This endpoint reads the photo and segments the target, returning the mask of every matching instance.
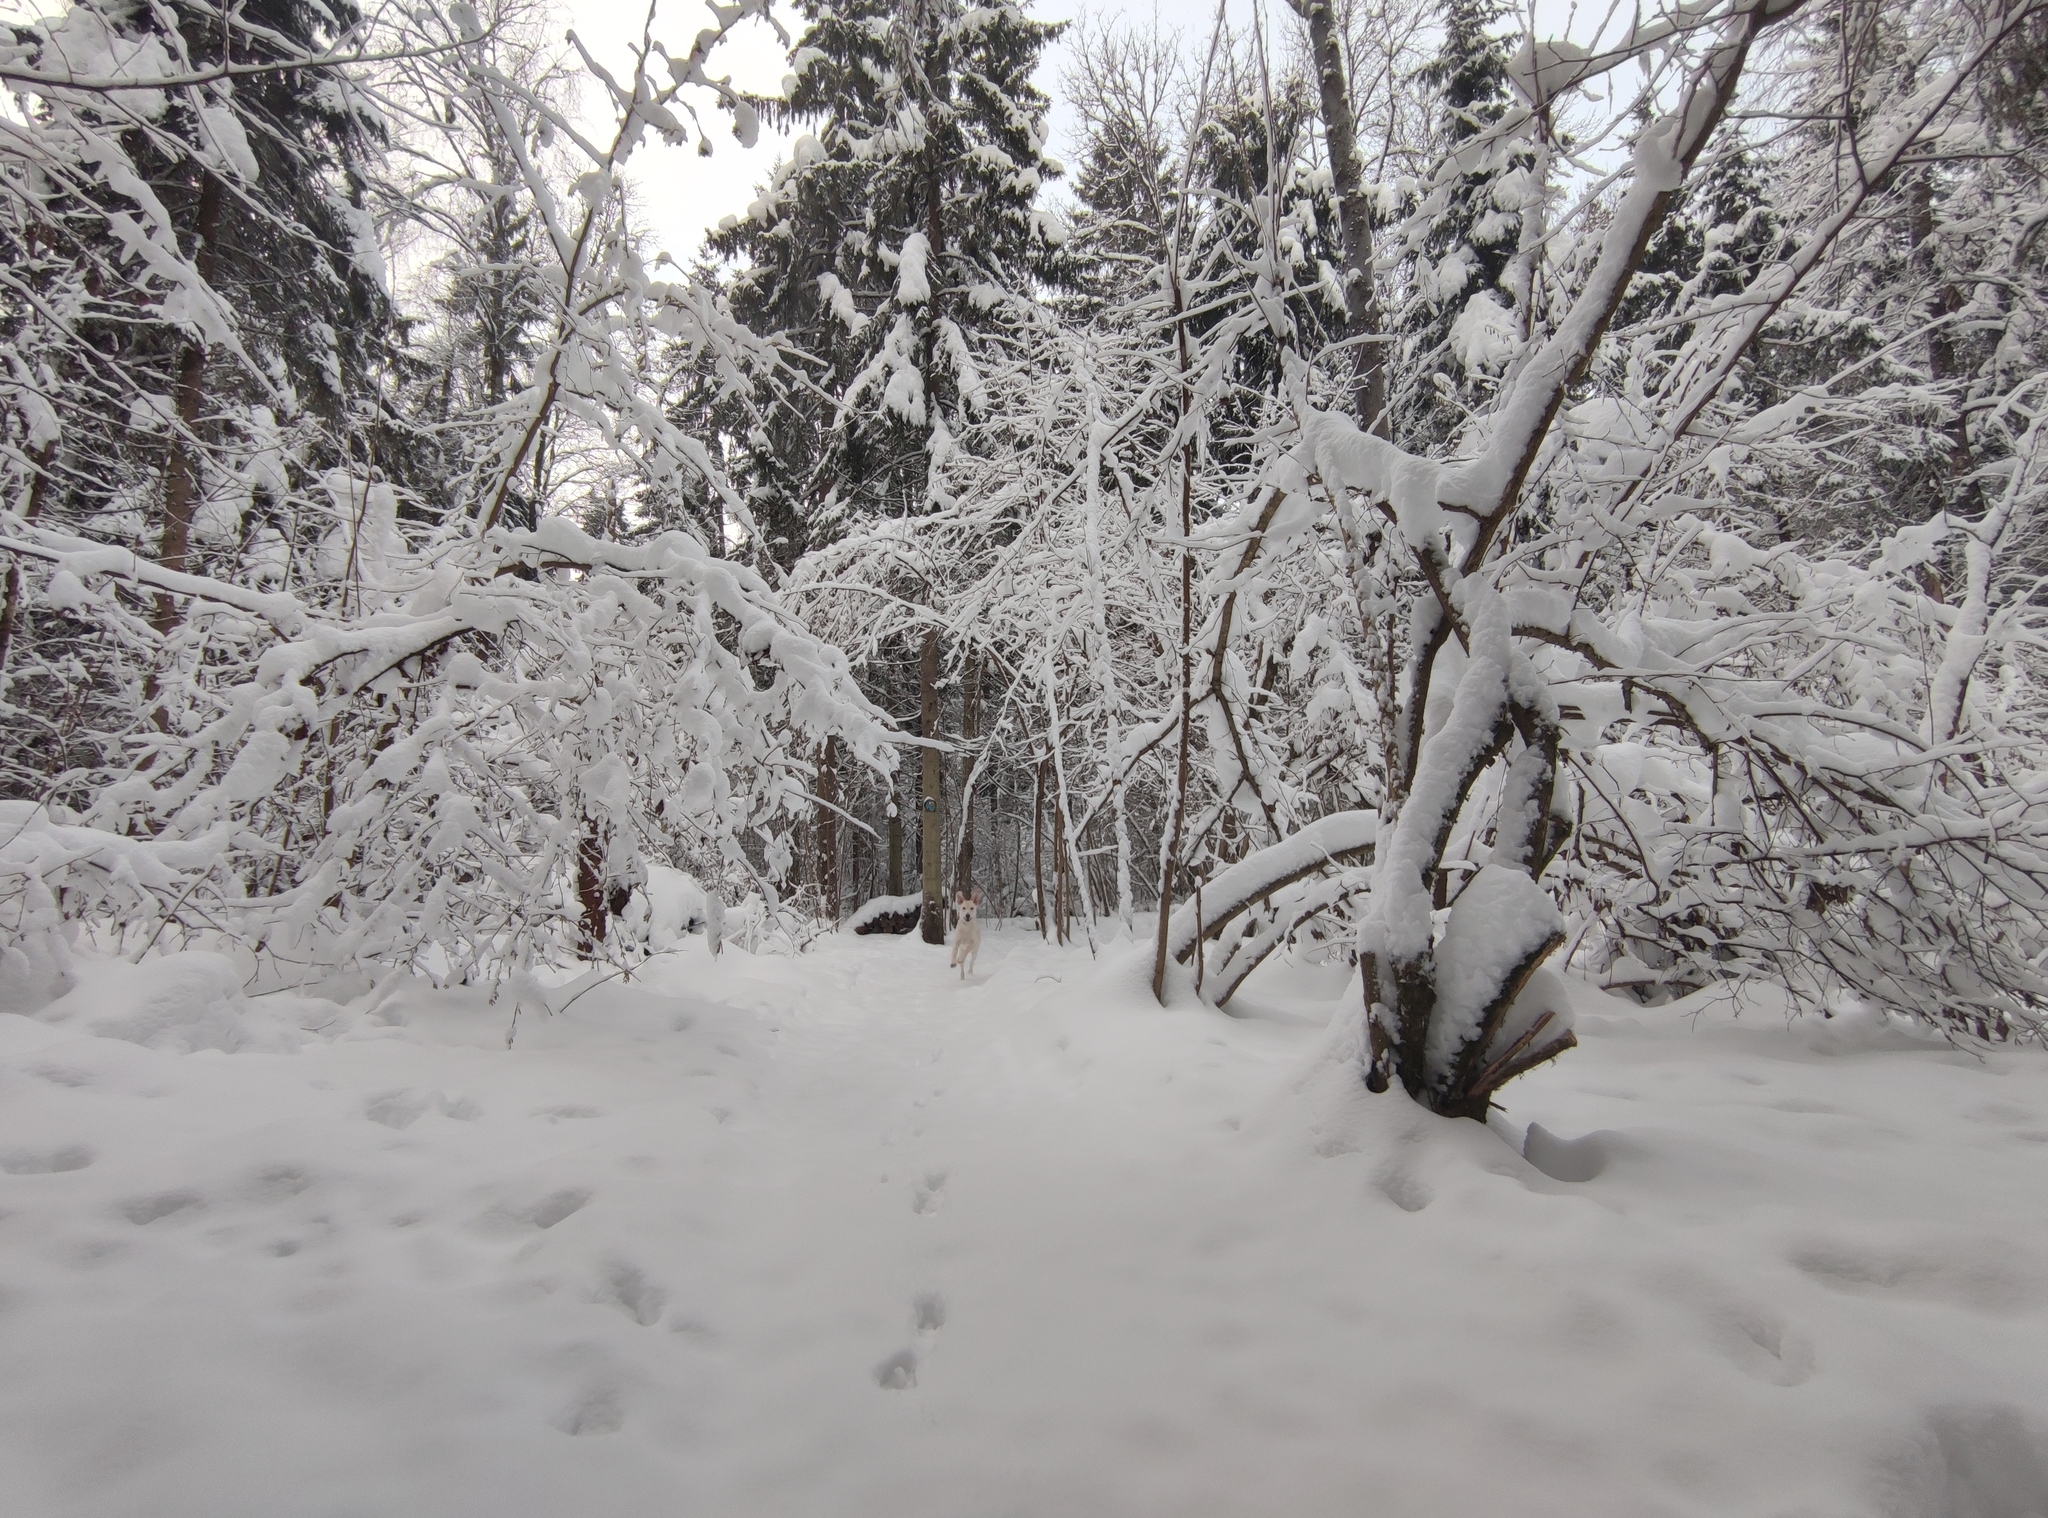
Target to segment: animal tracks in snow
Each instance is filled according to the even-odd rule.
[[[1891,1297],[1948,1303],[1994,1317],[2020,1313],[2039,1300],[2044,1284],[2043,1273],[2029,1261],[2026,1251],[2007,1241],[1986,1238],[1877,1243],[1814,1239],[1791,1250],[1790,1262],[1818,1284],[1843,1295]]]
[[[588,1187],[565,1187],[524,1203],[499,1203],[488,1209],[478,1221],[478,1225],[485,1233],[518,1234],[526,1231],[551,1229],[586,1206],[594,1194]]]
[[[1375,1183],[1384,1196],[1402,1210],[1409,1213],[1417,1213],[1428,1207],[1435,1197],[1432,1188],[1414,1176],[1399,1164],[1385,1167],[1377,1175]]]
[[[910,1305],[911,1327],[919,1345],[928,1352],[947,1320],[947,1304],[944,1295],[934,1289],[916,1293]],[[879,1388],[886,1390],[908,1390],[917,1386],[917,1373],[923,1357],[916,1347],[906,1347],[888,1356],[875,1366],[871,1376]]]
[[[903,1349],[888,1356],[873,1369],[873,1378],[877,1386],[885,1390],[906,1390],[916,1387],[919,1357],[913,1349]]]
[[[377,1094],[366,1103],[363,1115],[372,1121],[397,1130],[405,1130],[432,1109],[457,1121],[471,1122],[483,1117],[483,1109],[469,1098],[443,1091],[421,1091],[402,1089]]]
[[[581,1120],[598,1118],[603,1115],[598,1108],[571,1104],[563,1104],[538,1109],[531,1114],[534,1118],[553,1123],[566,1120]]]
[[[538,1230],[551,1228],[587,1205],[593,1194],[586,1188],[565,1188],[549,1194],[531,1205],[519,1216]]]
[[[667,1303],[667,1293],[649,1280],[640,1268],[624,1261],[613,1261],[606,1267],[603,1277],[592,1298],[593,1302],[616,1307],[641,1326],[650,1328],[659,1322]]]
[[[0,1170],[10,1175],[28,1175],[66,1173],[83,1169],[91,1165],[97,1157],[96,1151],[84,1144],[72,1144],[49,1149],[13,1150],[0,1155]]]
[[[915,1189],[911,1210],[918,1215],[929,1215],[938,1211],[943,1203],[943,1191],[948,1175],[944,1170],[938,1170],[925,1173],[922,1185]]]
[[[1722,1351],[1741,1372],[1767,1384],[1787,1387],[1798,1386],[1811,1379],[1816,1368],[1812,1343],[1769,1309],[1748,1305],[1717,1316],[1715,1336]]]
[[[625,1405],[622,1390],[611,1382],[598,1382],[581,1389],[550,1421],[560,1432],[576,1437],[617,1433],[625,1424]]]
[[[176,1214],[204,1207],[204,1200],[195,1190],[175,1189],[132,1199],[120,1205],[120,1211],[128,1221],[138,1226],[145,1226]]]

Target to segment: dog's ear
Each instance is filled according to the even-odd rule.
[[[978,886],[972,893],[972,899],[977,906],[983,901],[983,892]]]
[[[953,899],[956,904],[961,903],[964,899],[963,894],[956,889]]]

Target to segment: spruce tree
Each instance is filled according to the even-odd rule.
[[[1082,29],[1071,43],[1073,58],[1063,76],[1064,93],[1080,117],[1081,161],[1073,183],[1078,209],[1074,242],[1075,273],[1083,292],[1077,315],[1083,320],[1101,316],[1113,300],[1156,284],[1158,267],[1166,260],[1180,187],[1175,160],[1182,146],[1172,100],[1189,89],[1175,34],[1125,24],[1103,29]]]
[[[1516,100],[1508,78],[1508,47],[1496,30],[1508,10],[1501,0],[1445,0],[1443,43],[1421,76],[1438,97],[1434,150],[1436,168],[1405,228],[1412,283],[1402,325],[1413,381],[1402,400],[1400,430],[1413,445],[1438,444],[1454,434],[1464,413],[1481,397],[1497,346],[1486,340],[1491,332],[1503,338],[1525,313],[1526,292],[1510,289],[1526,213],[1541,199],[1534,145],[1509,127]]]
[[[364,166],[382,136],[377,114],[338,72],[297,66],[329,49],[359,21],[353,6],[257,0],[229,12],[176,0],[148,7],[80,3],[52,21],[13,30],[41,73],[58,73],[81,48],[158,48],[173,68],[228,77],[147,96],[48,91],[32,109],[85,142],[109,143],[97,181],[76,180],[48,203],[45,258],[69,264],[76,329],[94,351],[95,366],[132,384],[135,405],[116,413],[74,412],[53,465],[51,509],[103,532],[133,537],[170,568],[185,568],[195,552],[194,530],[247,540],[250,515],[283,519],[289,457],[311,473],[348,457],[359,471],[387,435],[374,414],[391,325],[380,257],[365,200]],[[147,273],[129,226],[162,226],[197,284]],[[163,629],[175,623],[173,603],[160,597],[154,620]],[[133,424],[153,406],[159,421],[151,428]]]
[[[1250,467],[1271,397],[1282,391],[1283,347],[1311,355],[1345,334],[1347,319],[1343,293],[1334,271],[1342,265],[1337,208],[1328,174],[1311,169],[1307,149],[1316,112],[1308,80],[1289,74],[1265,89],[1251,78],[1233,79],[1194,144],[1189,266],[1200,273],[1188,296],[1196,311],[1185,324],[1198,344],[1231,327],[1239,329],[1229,352],[1230,387],[1213,405],[1207,447],[1212,457],[1232,471]],[[1260,265],[1267,253],[1267,220],[1277,215],[1271,234],[1283,270],[1284,306],[1291,331],[1282,336],[1260,313]]]
[[[1696,181],[1684,187],[1646,250],[1616,319],[1620,326],[1675,314],[1690,306],[1742,292],[1769,261],[1784,252],[1784,232],[1770,201],[1762,170],[1749,146],[1738,138],[1699,169]],[[1676,348],[1692,328],[1683,322],[1672,328],[1664,345]]]
[[[916,513],[946,498],[939,470],[976,413],[987,346],[1005,328],[1010,302],[1060,274],[1058,225],[1035,206],[1039,190],[1061,171],[1047,153],[1047,98],[1030,82],[1040,54],[1061,28],[1028,19],[1014,2],[970,7],[957,0],[810,0],[787,101],[762,103],[772,117],[808,129],[747,215],[712,238],[714,251],[742,263],[730,286],[735,314],[788,343],[794,371],[748,438],[741,471],[757,520],[784,538],[776,556],[786,559],[862,520]]]

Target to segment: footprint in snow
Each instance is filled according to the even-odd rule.
[[[942,1204],[941,1193],[947,1179],[947,1173],[943,1171],[932,1171],[924,1176],[923,1185],[915,1190],[913,1201],[913,1212],[919,1215],[929,1215],[936,1212]]]
[[[1402,1210],[1409,1213],[1417,1213],[1428,1207],[1433,1199],[1433,1191],[1429,1186],[1398,1166],[1389,1166],[1376,1177],[1376,1184],[1384,1196]]]
[[[483,1116],[483,1109],[468,1098],[441,1091],[427,1092],[400,1089],[379,1094],[365,1104],[364,1115],[372,1121],[397,1130],[404,1130],[431,1109],[436,1109],[449,1118],[464,1122],[475,1121]]]
[[[616,1307],[641,1326],[653,1326],[660,1320],[667,1301],[666,1291],[649,1281],[644,1272],[632,1264],[622,1261],[612,1261],[592,1297],[593,1302]]]
[[[500,1203],[488,1209],[475,1224],[482,1232],[503,1235],[518,1235],[530,1230],[546,1230],[554,1227],[587,1205],[594,1194],[588,1188],[562,1188],[525,1204]]]
[[[566,1434],[577,1437],[615,1433],[623,1427],[625,1420],[624,1399],[617,1385],[601,1382],[582,1389],[550,1422],[555,1428]]]
[[[284,1203],[306,1191],[314,1184],[312,1176],[298,1165],[279,1164],[265,1167],[256,1172],[242,1187],[245,1200],[260,1205],[276,1205]]]
[[[1772,1310],[1760,1306],[1746,1305],[1711,1314],[1711,1333],[1721,1351],[1742,1373],[1766,1384],[1789,1387],[1801,1385],[1815,1374],[1815,1355],[1812,1343]]]
[[[901,1391],[916,1388],[920,1355],[916,1349],[907,1347],[888,1356],[876,1365],[871,1374],[876,1385],[883,1390]],[[911,1324],[919,1342],[928,1347],[947,1319],[945,1298],[935,1290],[916,1294],[911,1303]]]
[[[917,1383],[918,1356],[913,1350],[905,1349],[892,1354],[877,1365],[872,1374],[877,1387],[888,1390],[904,1390],[914,1388]]]
[[[128,1221],[138,1226],[144,1226],[185,1211],[203,1207],[203,1200],[196,1192],[179,1189],[133,1199],[121,1205],[120,1210]]]
[[[531,1205],[521,1216],[538,1230],[551,1228],[587,1205],[593,1194],[588,1190],[580,1188],[566,1188],[550,1194]]]
[[[86,1145],[74,1144],[46,1150],[21,1150],[11,1151],[0,1157],[0,1170],[12,1175],[52,1174],[76,1171],[91,1165],[97,1157],[96,1151]]]

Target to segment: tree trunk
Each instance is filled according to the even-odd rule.
[[[990,895],[992,916],[1007,915],[1006,899],[1004,895],[1004,868],[1000,843],[1001,800],[998,792],[991,819],[991,861],[992,877]]]
[[[6,688],[6,671],[18,620],[23,590],[23,572],[18,559],[10,559],[7,570],[4,606],[0,606],[0,699],[4,699]]]
[[[203,403],[206,354],[205,344],[195,337],[182,350],[173,394],[175,419],[165,465],[161,530],[157,558],[165,568],[181,573],[188,568],[190,530],[198,496],[198,461],[191,448]],[[195,266],[201,281],[212,282],[223,191],[217,176],[203,171],[195,225]],[[155,599],[151,622],[158,634],[169,634],[182,619],[178,602],[169,592],[160,592]]]
[[[818,805],[816,809],[817,859],[817,883],[826,920],[836,925],[839,921],[841,900],[839,838],[838,737],[829,735],[821,745],[817,776]]]
[[[1064,806],[1056,804],[1053,810],[1054,888],[1053,914],[1055,933],[1058,942],[1063,945],[1068,942],[1068,877]]]
[[[1179,707],[1176,768],[1168,822],[1162,842],[1158,894],[1158,917],[1153,988],[1156,1000],[1164,1004],[1173,883],[1180,866],[1190,768],[1193,606],[1192,489],[1195,455],[1192,438],[1182,447],[1180,503],[1180,582],[1181,622],[1177,664]],[[1170,294],[1176,321],[1176,354],[1181,381],[1179,409],[1184,418],[1193,405],[1192,366],[1187,323],[1179,319],[1188,308],[1180,273],[1177,230],[1174,260],[1169,266]]]
[[[1033,860],[1034,890],[1038,928],[1042,938],[1048,937],[1049,924],[1043,870],[1043,827],[1045,762],[1042,758],[1035,770],[1033,825]]]
[[[970,654],[965,666],[962,691],[961,735],[966,745],[961,757],[960,812],[959,840],[954,877],[954,889],[970,894],[974,888],[974,811],[972,791],[978,757],[972,750],[978,734],[981,670],[980,660]]]
[[[34,468],[27,499],[23,511],[23,520],[34,523],[40,516],[47,494],[51,469],[58,446],[58,439],[52,438],[30,454]]]
[[[4,697],[6,670],[18,624],[24,587],[23,573],[18,559],[10,559],[7,577],[4,607],[0,607],[0,697]],[[33,522],[40,516],[48,482],[49,472],[58,444],[52,439],[31,453],[34,470],[23,515],[25,521]]]
[[[1385,345],[1372,340],[1385,335],[1373,277],[1372,205],[1356,143],[1354,109],[1344,64],[1342,40],[1332,0],[1291,0],[1308,27],[1336,199],[1341,223],[1342,281],[1347,313],[1346,338],[1355,342],[1352,410],[1362,430],[1383,435],[1387,391]]]
[[[895,898],[903,895],[903,823],[899,808],[892,797],[889,809],[888,832],[887,893]]]
[[[944,944],[946,936],[945,907],[942,876],[943,854],[941,795],[943,784],[942,756],[935,747],[922,749],[922,791],[919,802],[923,905],[921,916],[922,937],[926,943]],[[939,649],[936,629],[925,632],[920,660],[921,736],[929,740],[936,739],[939,725],[938,675],[939,671]]]
[[[585,952],[593,952],[605,942],[608,927],[607,894],[603,877],[604,849],[594,827],[587,822],[577,850],[577,892],[582,911],[582,925]]]
[[[1921,167],[1912,174],[1907,185],[1911,261],[1917,275],[1927,283],[1928,366],[1931,383],[1938,388],[1961,378],[1961,362],[1955,342],[1955,319],[1965,303],[1961,290],[1941,276],[1937,260],[1935,216],[1930,168]],[[1949,509],[1965,509],[1962,497],[1969,493],[1965,480],[1973,468],[1967,426],[1958,395],[1954,415],[1943,425],[1950,442],[1950,469],[1953,497],[1943,504]],[[1941,599],[1938,580],[1934,588],[1934,599]]]

